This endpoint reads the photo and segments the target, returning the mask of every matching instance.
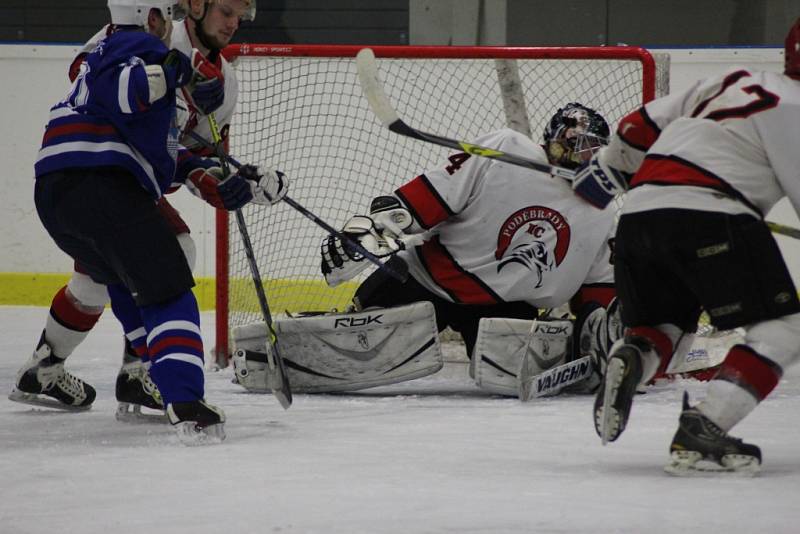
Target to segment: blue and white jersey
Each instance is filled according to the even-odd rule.
[[[118,31],[101,40],[80,66],[80,71],[66,98],[52,108],[35,167],[36,177],[62,169],[107,166],[123,167],[132,173],[146,190],[157,200],[173,185],[178,151],[178,131],[175,121],[175,91],[168,89],[165,96],[150,103],[150,93],[145,66],[162,63],[169,50],[157,37],[140,31]]]

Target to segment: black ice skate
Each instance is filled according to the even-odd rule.
[[[60,358],[53,354],[51,348],[46,342],[43,333],[38,346],[31,357],[18,372],[15,389],[10,393],[8,398],[12,401],[70,411],[80,411],[89,409],[96,396],[95,389],[91,386],[64,369],[64,359]]]
[[[627,343],[615,350],[609,357],[603,382],[598,390],[594,404],[594,421],[597,434],[601,437],[603,445],[618,438],[625,428],[632,406],[633,399],[642,376],[641,350],[633,344]]]
[[[180,441],[186,445],[201,445],[219,443],[225,439],[224,425],[225,416],[222,410],[201,399],[195,401],[172,403],[167,405],[167,415],[171,424],[175,427]]]
[[[115,391],[118,404],[116,415],[117,420],[128,422],[167,422],[167,416],[163,413],[164,407],[160,392],[151,378],[147,367],[138,359],[123,364],[117,377]],[[142,412],[142,406],[154,410],[159,410],[158,414]]]
[[[688,395],[685,391],[683,399],[683,410],[680,417],[679,426],[670,447],[670,462],[663,468],[668,474],[679,476],[689,476],[710,473],[728,473],[749,476],[756,474],[760,470],[761,452],[757,446],[745,443],[741,440],[730,436],[695,408],[689,406]]]

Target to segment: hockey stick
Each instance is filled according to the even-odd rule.
[[[359,51],[356,57],[358,74],[361,86],[373,112],[389,130],[398,134],[439,145],[460,150],[472,155],[494,159],[515,165],[542,172],[571,181],[576,177],[573,171],[525,157],[470,143],[423,132],[408,125],[401,119],[391,105],[378,76],[374,53],[371,49],[366,48]]]
[[[359,242],[338,231],[292,198],[286,195],[282,200],[304,216],[322,228],[330,234],[335,236],[342,241],[346,243],[365,258],[392,277],[401,282],[406,282],[408,278],[408,270],[404,261],[401,269],[396,266],[389,266],[384,263],[376,256],[363,247]],[[238,169],[243,165],[229,154],[216,154],[225,165],[229,163]],[[217,150],[214,145],[195,132],[191,131],[187,134],[205,147]],[[414,240],[409,240],[408,242],[402,241],[404,247],[414,245]]]
[[[777,223],[769,221],[765,221],[770,231],[776,234],[782,235],[790,237],[797,239],[800,239],[800,229],[798,229]]]
[[[528,365],[529,357],[526,352],[518,377],[519,385],[519,399],[524,402],[560,391],[565,387],[581,381],[591,376],[592,372],[591,356],[584,356],[573,361],[554,367],[535,375],[531,373]]]
[[[267,374],[268,380],[267,385],[284,409],[288,409],[292,403],[292,395],[290,383],[285,368],[283,360],[278,351],[278,342],[261,277],[259,271],[246,223],[241,209],[235,209],[235,216],[249,265],[258,300],[267,329],[267,339],[266,350],[268,366],[271,372]],[[212,146],[220,160],[223,170],[223,174],[226,178],[231,175],[215,115],[211,112],[208,116],[208,121],[214,142]]]

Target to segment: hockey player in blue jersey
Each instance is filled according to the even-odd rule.
[[[189,55],[167,48],[156,35],[140,31],[119,31],[102,40],[87,57],[66,98],[52,108],[35,168],[35,202],[41,221],[59,247],[80,263],[94,281],[105,284],[117,301],[132,300],[139,310],[153,364],[150,372],[163,397],[169,418],[184,441],[218,441],[224,438],[224,412],[204,401],[203,349],[197,304],[190,290],[195,281],[177,239],[154,204],[168,190],[185,181],[189,172],[213,166],[208,160],[185,154],[178,144],[175,105],[175,90],[186,87],[196,107],[209,114],[222,102],[224,83],[222,73],[195,50]],[[54,352],[44,336],[36,350],[20,371],[12,399],[25,402],[41,393],[73,407],[89,407],[96,394],[90,386],[64,370],[64,359]],[[277,183],[274,173],[261,176],[256,167],[249,166],[216,186],[226,209],[237,209],[252,200],[266,205],[280,199],[285,192],[285,183]],[[145,0],[109,0],[130,19],[140,21],[130,29],[151,28],[147,21],[155,15],[162,18],[167,31],[172,17],[172,2]]]
[[[140,315],[132,299],[111,302],[106,287],[93,281],[85,272],[78,262],[69,281],[55,293],[43,329],[48,344],[54,352],[63,358],[70,356],[90,333],[109,303],[124,332],[122,365],[116,377],[115,394],[118,404],[116,418],[122,421],[163,418],[162,414],[152,414],[149,410],[164,411],[160,393],[149,375],[150,358],[147,352],[146,338]],[[230,41],[242,21],[252,21],[256,14],[256,0],[180,0],[181,7],[186,16],[168,26],[162,16],[148,16],[147,21],[125,18],[131,15],[130,0],[115,0],[109,3],[112,23],[106,25],[87,41],[69,68],[70,81],[74,81],[80,72],[80,66],[101,40],[120,29],[123,22],[146,23],[150,32],[160,37],[167,46],[189,54],[196,48],[221,71],[224,78],[224,93],[222,103],[214,113],[225,143],[238,97],[238,83],[234,69],[220,53]],[[184,88],[178,94],[178,123],[182,130],[181,145],[198,155],[207,155],[212,152],[190,136],[194,133],[206,139],[212,138],[207,117],[193,105],[191,95],[183,94]],[[195,266],[196,250],[188,225],[170,203],[166,194],[156,204],[181,244],[191,269]],[[189,173],[186,188],[216,208],[225,209],[216,191],[217,178],[223,170],[199,168]]]

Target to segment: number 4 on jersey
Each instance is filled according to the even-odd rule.
[[[448,165],[445,169],[449,175],[453,175],[453,174],[460,169],[464,162],[470,158],[470,154],[460,152],[449,156],[448,160],[450,161],[451,165]]]

